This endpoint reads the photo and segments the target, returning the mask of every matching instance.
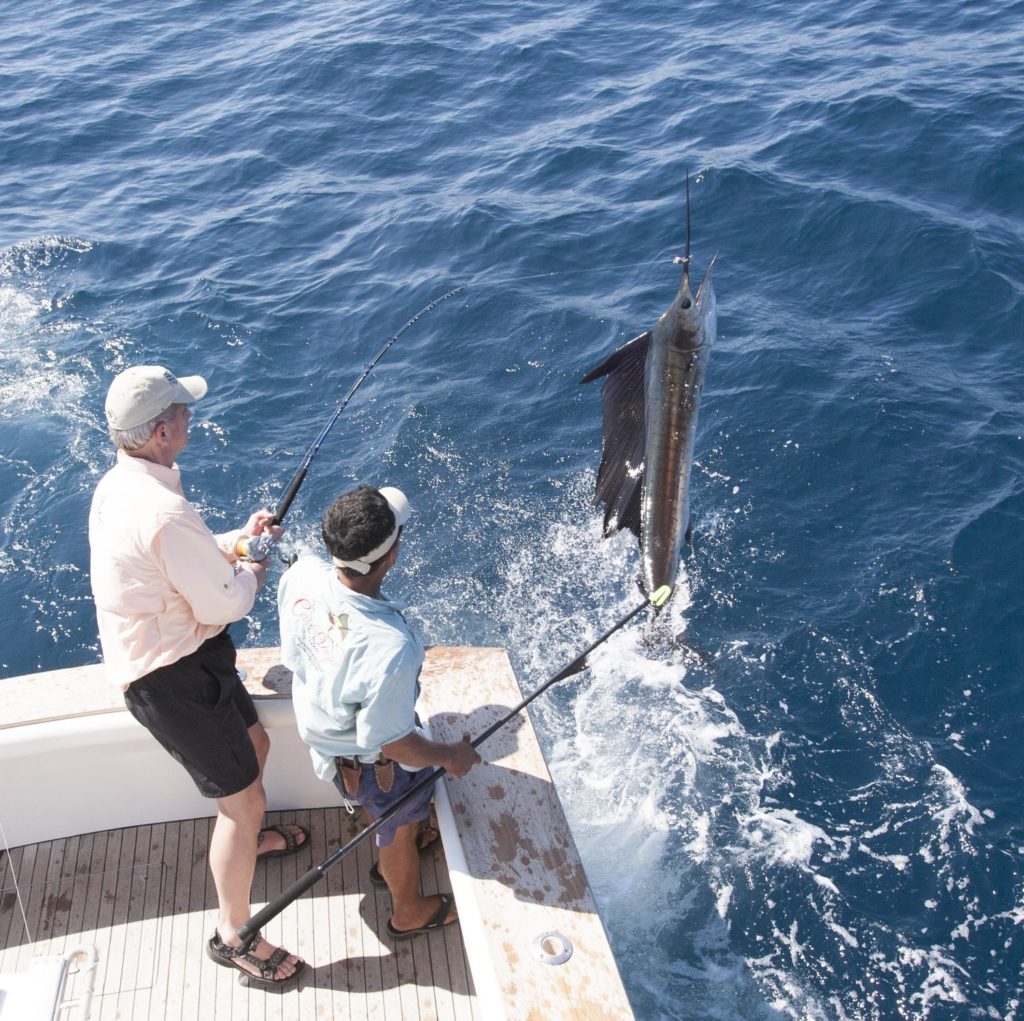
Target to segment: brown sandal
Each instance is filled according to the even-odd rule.
[[[280,990],[299,976],[306,964],[300,957],[297,961],[294,973],[279,979],[273,978],[277,970],[290,954],[285,948],[278,947],[268,959],[259,958],[248,951],[262,938],[259,930],[238,947],[232,947],[223,942],[216,930],[206,946],[207,955],[218,965],[235,968],[240,972],[239,982],[257,988],[268,990]],[[240,959],[259,968],[260,975],[254,975],[239,964]]]

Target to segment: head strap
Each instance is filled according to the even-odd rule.
[[[332,561],[336,566],[353,570],[362,575],[368,574],[374,563],[390,551],[396,541],[402,526],[397,524],[385,541],[369,552],[354,560],[343,560],[337,557],[332,557]]]

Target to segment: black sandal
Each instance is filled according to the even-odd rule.
[[[278,823],[262,828],[259,832],[257,840],[257,859],[266,859],[286,856],[294,853],[307,846],[310,838],[309,831],[297,824],[286,824]],[[281,835],[285,842],[285,848],[262,852],[258,851],[264,840],[264,833],[275,832]],[[293,827],[298,830],[302,838],[300,843],[298,837],[289,827]]]
[[[390,938],[395,941],[405,940],[421,934],[427,934],[451,927],[459,924],[459,917],[448,921],[448,916],[453,900],[452,894],[436,894],[439,901],[439,905],[434,915],[422,926],[408,930],[397,930],[390,919],[386,924],[386,930]]]
[[[268,959],[261,959],[250,953],[251,948],[262,938],[259,930],[238,947],[232,947],[223,942],[216,929],[206,948],[207,955],[218,965],[234,968],[239,971],[239,983],[266,990],[280,990],[299,976],[306,964],[301,958],[297,960],[294,973],[276,980],[274,976],[278,968],[290,955],[289,951],[279,946]],[[240,959],[257,967],[261,975],[254,975],[239,964]]]

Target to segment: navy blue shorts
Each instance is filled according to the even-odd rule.
[[[377,785],[373,764],[362,765],[358,794],[354,797],[345,791],[340,773],[336,773],[333,783],[348,803],[360,806],[366,811],[372,822],[376,821],[410,789],[429,775],[433,767],[427,767],[410,773],[396,763],[394,769],[394,781],[390,791],[385,792]],[[394,841],[397,830],[403,826],[425,820],[429,817],[434,784],[429,784],[399,809],[391,819],[374,832],[374,837],[377,848],[388,846]]]
[[[237,674],[235,648],[226,630],[205,642],[193,653],[171,664],[157,669],[130,684],[124,695],[127,709],[187,771],[204,797],[220,798],[241,792],[259,777],[259,764],[249,730],[259,720],[253,701]]]

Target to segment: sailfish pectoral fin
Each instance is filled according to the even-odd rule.
[[[581,383],[589,382],[603,376],[607,377],[602,388],[603,412],[603,449],[593,502],[605,504],[604,533],[606,537],[620,529],[627,528],[640,538],[641,499],[645,452],[644,370],[650,339],[650,331],[646,331],[617,350],[599,366],[582,378]]]

